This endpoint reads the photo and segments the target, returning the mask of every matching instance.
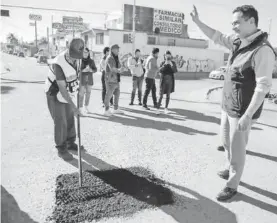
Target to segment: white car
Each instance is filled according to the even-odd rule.
[[[209,78],[214,79],[224,80],[226,72],[226,67],[221,67],[215,70],[210,72],[209,77]]]

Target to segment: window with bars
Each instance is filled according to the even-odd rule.
[[[168,39],[168,46],[175,46],[176,44],[176,40],[174,39]]]
[[[96,45],[103,45],[104,43],[104,33],[97,33],[96,36]]]
[[[151,45],[155,45],[156,43],[156,37],[150,36],[148,36],[148,39],[147,44]]]
[[[123,34],[123,43],[131,43],[130,39],[129,34]]]

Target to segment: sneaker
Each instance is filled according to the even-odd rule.
[[[160,115],[160,110],[158,108],[156,111],[157,116],[158,115]]]
[[[88,107],[89,106],[85,106],[85,111],[88,113],[90,113],[90,111]]]
[[[128,105],[133,106],[135,104],[132,102]]]
[[[73,159],[73,155],[71,154],[66,150],[67,151],[58,151],[58,156],[64,160],[67,161],[72,161]]]
[[[218,146],[217,149],[219,151],[225,151],[225,148],[222,146]]]
[[[165,114],[169,114],[169,110],[166,108],[165,107],[164,112]]]
[[[216,196],[218,197],[216,197],[218,201],[226,201],[232,198],[237,194],[237,190],[232,188],[226,187]]]
[[[109,117],[113,115],[113,114],[110,110],[106,110],[104,113],[104,117],[105,116]]]
[[[116,109],[112,112],[115,114],[124,114],[124,112],[118,109]]]
[[[79,108],[80,113],[83,115],[87,112],[85,110],[82,106],[81,108]]]
[[[218,176],[226,180],[230,179],[229,178],[229,170],[222,170],[224,171],[219,171],[218,174]]]
[[[143,108],[147,110],[151,110],[150,109],[147,105],[143,105]]]
[[[139,106],[142,106],[142,104],[143,103],[139,102]]]

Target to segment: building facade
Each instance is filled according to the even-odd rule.
[[[175,37],[149,34],[145,32],[136,32],[135,39],[132,39],[132,33],[127,30],[105,29],[92,29],[81,33],[81,36],[84,40],[86,45],[93,53],[95,62],[98,64],[102,56],[102,51],[105,46],[110,46],[117,43],[120,47],[120,56],[121,62],[127,71],[127,59],[134,53],[132,52],[133,46],[133,40],[136,49],[140,49],[143,57],[146,58],[151,52],[154,46],[160,48],[160,55],[159,62],[163,61],[163,55],[166,50],[170,50],[177,64],[179,72],[208,72],[220,66],[224,65],[224,52],[221,50],[208,49],[208,41],[203,40]]]

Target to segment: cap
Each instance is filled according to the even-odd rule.
[[[71,40],[69,47],[69,53],[70,57],[77,59],[82,59],[83,57],[84,45],[84,41],[80,38],[75,38]]]
[[[111,46],[111,50],[114,49],[119,49],[120,48],[118,44],[115,44]]]

